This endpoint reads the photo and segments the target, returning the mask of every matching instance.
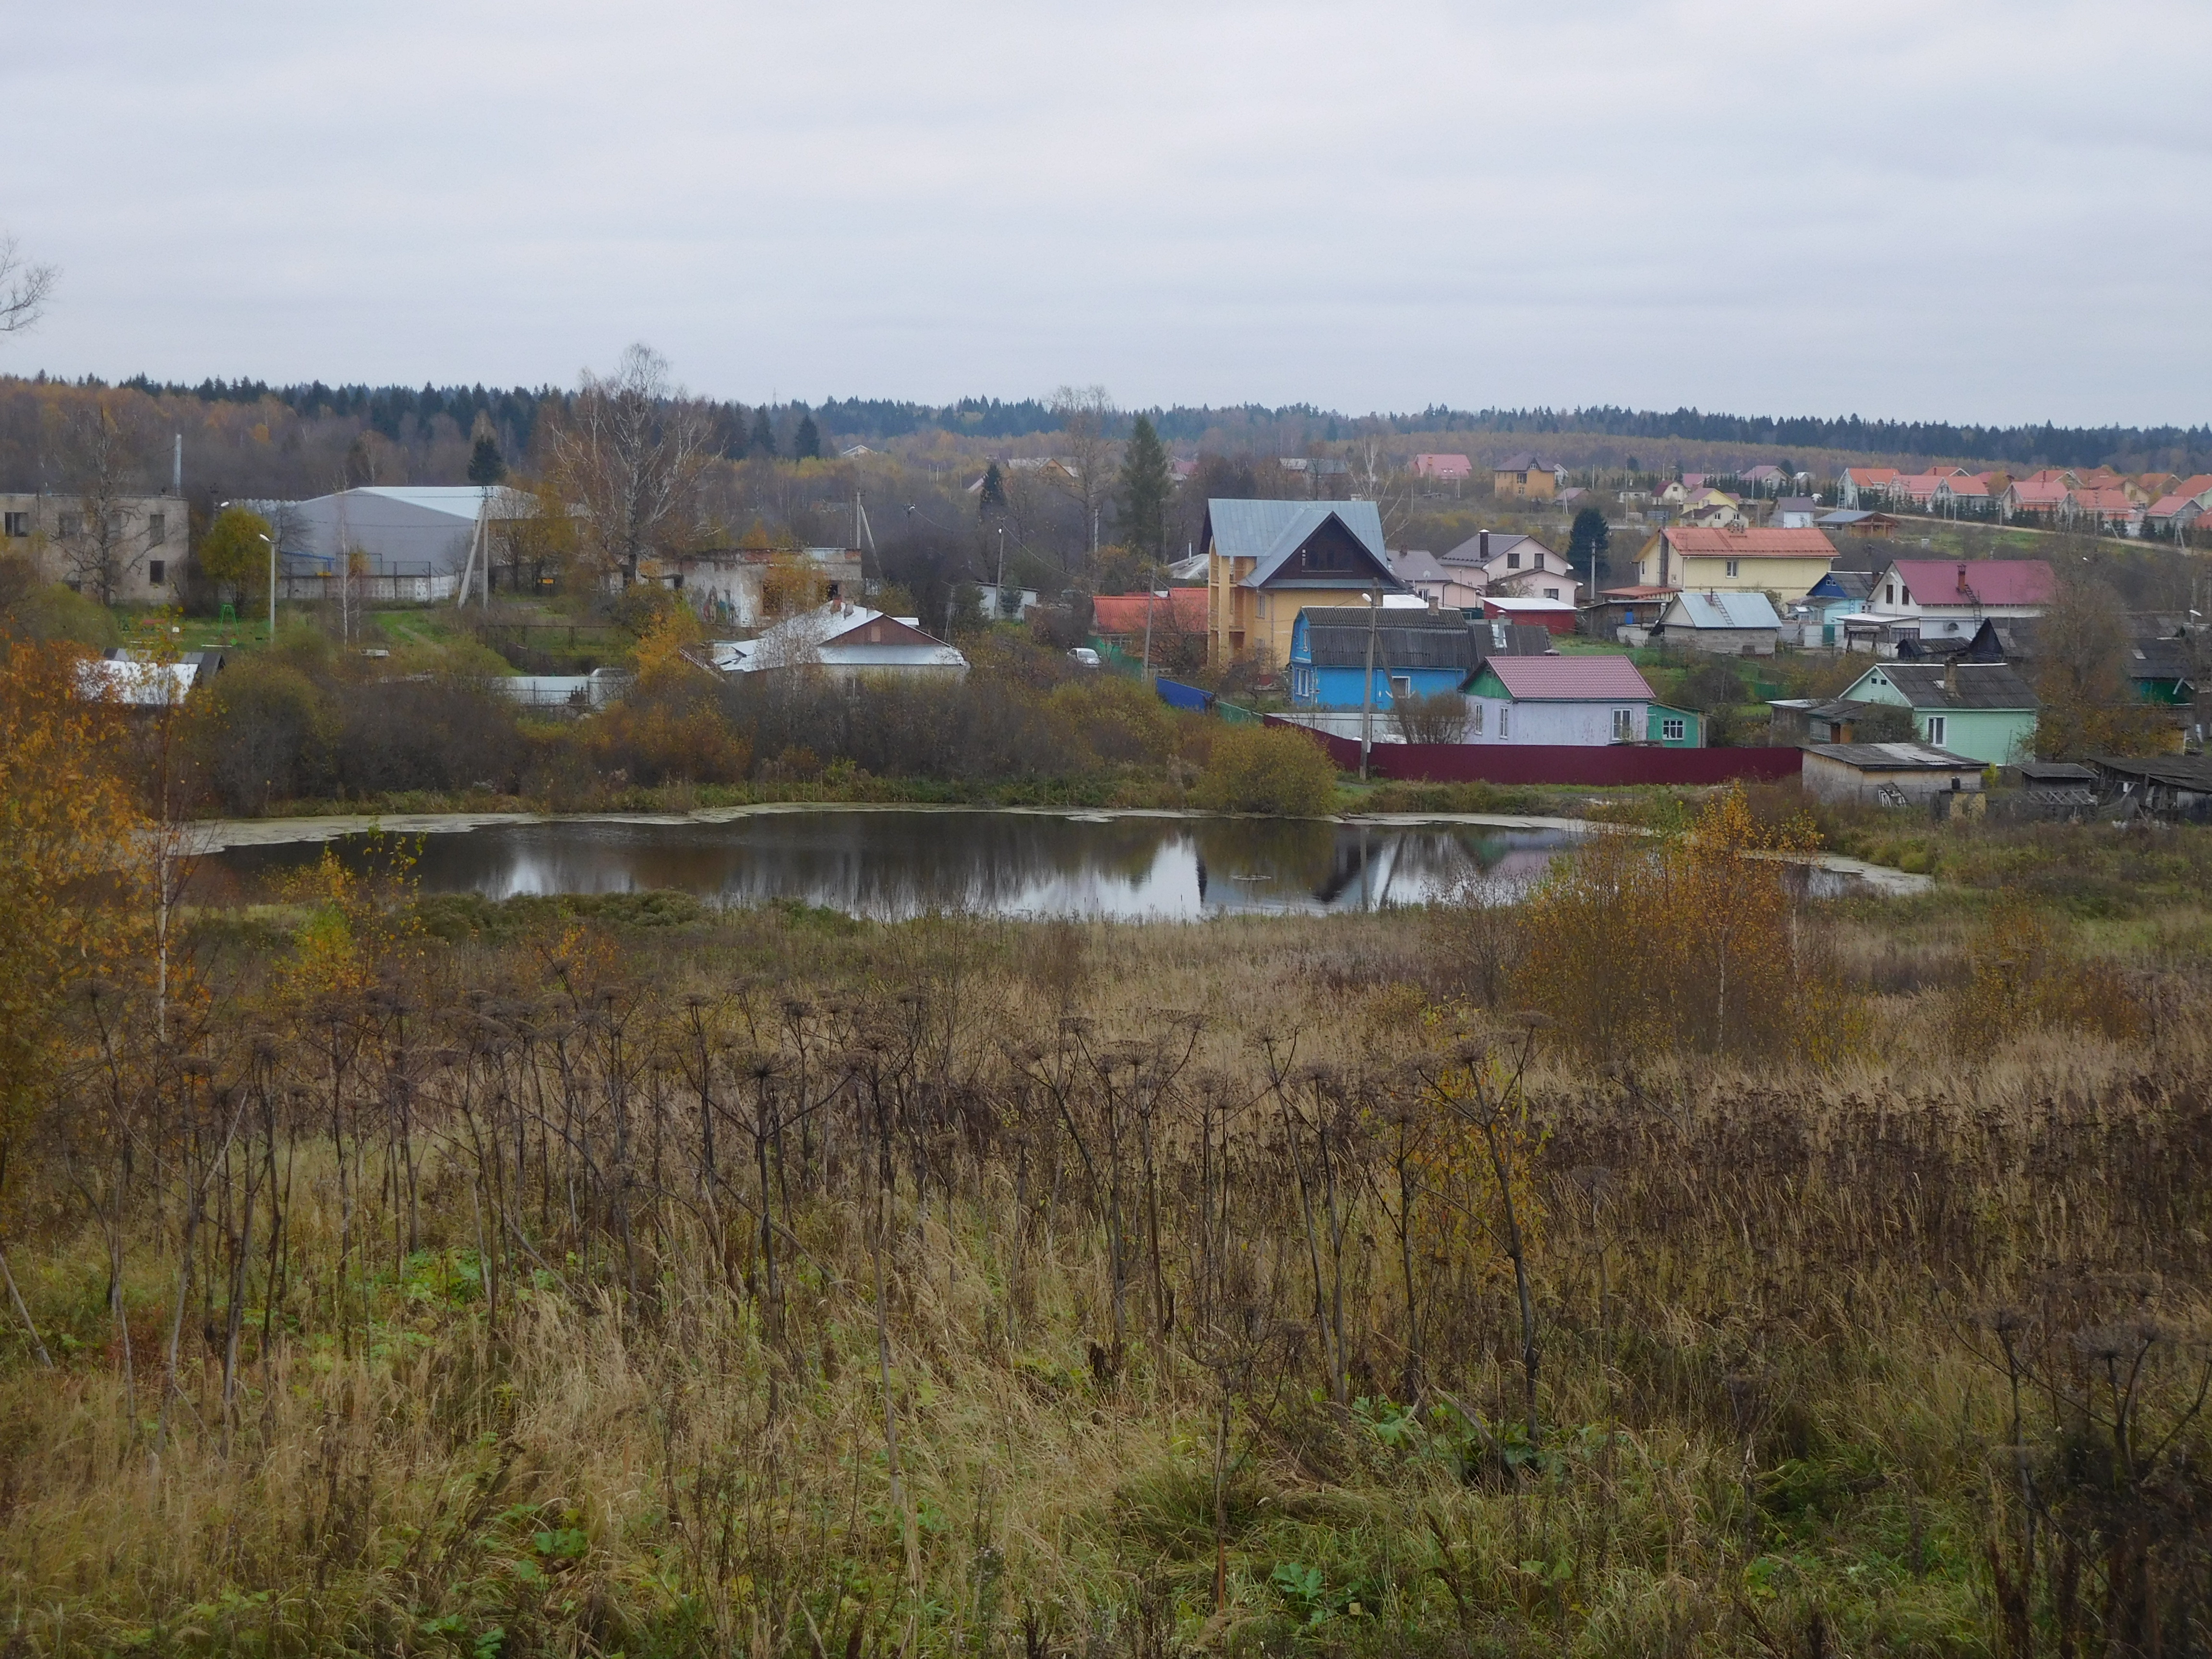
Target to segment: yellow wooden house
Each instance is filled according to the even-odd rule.
[[[1208,561],[1208,658],[1215,667],[1255,659],[1276,668],[1288,661],[1293,629],[1302,608],[1367,603],[1370,593],[1407,594],[1412,590],[1390,569],[1377,507],[1368,501],[1306,501],[1214,499],[1208,501],[1202,534]]]

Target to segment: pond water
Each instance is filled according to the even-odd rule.
[[[1362,825],[1332,822],[1022,812],[851,811],[764,811],[716,820],[551,818],[424,835],[416,873],[424,894],[475,892],[492,897],[674,890],[731,906],[790,899],[874,920],[897,921],[938,910],[1012,917],[1085,915],[1138,920],[1192,919],[1237,912],[1320,913],[1421,903],[1473,885],[1498,898],[1509,898],[1541,875],[1553,854],[1576,838],[1563,830],[1466,823]],[[209,856],[213,869],[252,887],[319,859],[319,842],[232,846]],[[360,837],[339,839],[342,856],[361,857]]]

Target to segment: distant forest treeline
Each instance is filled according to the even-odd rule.
[[[2212,425],[2147,427],[1985,426],[1817,416],[1746,416],[1681,409],[1668,412],[1612,407],[1462,410],[1436,404],[1415,413],[1357,416],[1301,404],[1176,407],[1149,411],[1164,438],[1177,445],[1281,453],[1363,438],[1445,435],[1607,438],[1643,446],[1631,453],[1644,470],[1667,471],[1682,458],[1653,447],[1671,443],[1771,451],[1769,459],[1801,451],[1839,451],[1855,457],[1954,459],[2028,466],[2113,465],[2130,471],[2164,465],[2185,473],[2212,466]],[[253,405],[274,401],[308,422],[335,416],[347,425],[410,446],[431,430],[468,432],[485,416],[511,455],[527,454],[543,410],[564,404],[570,393],[557,387],[270,386],[261,381],[207,380],[195,386],[155,383],[141,376],[121,385],[161,400]],[[771,425],[786,440],[802,412],[811,413],[826,446],[936,436],[988,441],[1046,439],[1062,422],[1046,400],[965,398],[941,405],[901,400],[849,398],[770,407]],[[746,453],[757,410],[737,402],[711,403],[723,449],[734,459]]]

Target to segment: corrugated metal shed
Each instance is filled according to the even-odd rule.
[[[1664,618],[1665,625],[1724,629],[1779,629],[1780,619],[1765,593],[1753,592],[1685,592],[1680,593],[1669,606]]]

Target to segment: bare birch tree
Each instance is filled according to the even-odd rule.
[[[73,507],[61,510],[57,539],[67,580],[108,605],[115,605],[129,580],[142,571],[147,554],[148,531],[141,502],[142,447],[104,399],[90,408],[77,411],[64,419],[59,444]]]
[[[574,404],[552,434],[552,478],[560,494],[580,510],[580,549],[599,575],[618,574],[625,586],[636,581],[641,557],[690,544],[702,527],[701,481],[712,454],[708,411],[672,380],[667,360],[641,343],[628,349],[611,374],[583,374]]]
[[[0,234],[0,337],[27,331],[40,319],[59,276],[57,267],[31,263],[22,256],[13,234]]]
[[[1116,410],[1107,388],[1095,385],[1085,387],[1062,386],[1054,392],[1049,406],[1062,422],[1065,466],[1049,471],[1047,477],[1079,502],[1083,512],[1083,532],[1094,551],[1098,541],[1098,518],[1103,504],[1115,483],[1119,463],[1118,445],[1109,435],[1107,428]]]

